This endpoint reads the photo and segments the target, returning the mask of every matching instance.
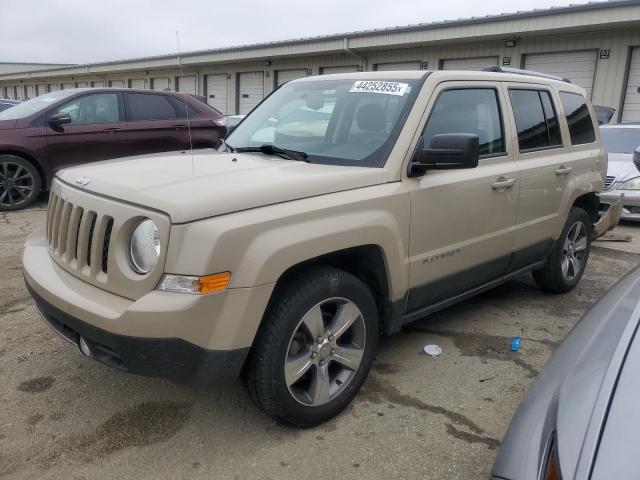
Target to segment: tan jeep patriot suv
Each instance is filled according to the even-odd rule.
[[[239,124],[217,151],[176,152],[108,161],[59,171],[52,185],[46,229],[26,243],[23,260],[26,283],[45,321],[86,355],[120,370],[210,385],[241,374],[257,404],[276,419],[298,426],[315,425],[336,415],[356,396],[371,367],[379,335],[395,333],[404,325],[531,270],[541,288],[567,293],[579,282],[588,259],[591,240],[618,220],[619,208],[601,209],[598,197],[607,167],[594,114],[583,89],[557,78],[496,67],[486,72],[424,71],[355,73],[303,78],[279,87]]]

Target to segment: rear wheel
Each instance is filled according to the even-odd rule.
[[[533,275],[536,282],[543,289],[559,293],[567,292],[573,289],[580,280],[585,270],[589,255],[591,243],[592,225],[589,215],[581,208],[576,207],[571,210],[561,235],[555,246],[546,266],[543,270],[534,271]]]
[[[41,180],[37,170],[32,163],[22,158],[11,155],[0,155],[0,211],[11,211],[25,208],[32,204],[38,197],[41,189]]]
[[[248,364],[246,379],[247,386],[260,407],[267,413],[282,422],[301,427],[313,426],[330,419],[342,411],[356,395],[364,382],[371,367],[378,336],[378,318],[375,302],[369,289],[357,278],[346,272],[331,268],[318,268],[298,278],[278,294],[264,319]]]

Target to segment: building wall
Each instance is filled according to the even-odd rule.
[[[430,69],[438,69],[444,59],[497,56],[502,64],[505,58],[510,58],[510,67],[521,67],[525,54],[587,50],[598,52],[608,49],[608,59],[598,57],[592,95],[592,103],[614,107],[619,115],[625,85],[631,48],[640,45],[640,27],[597,30],[583,33],[563,33],[561,24],[553,34],[515,38],[515,47],[505,47],[505,37],[495,40],[469,41],[438,45],[407,44],[412,39],[404,34],[401,45],[390,43],[399,38],[397,33],[386,35],[386,45],[377,37],[376,42],[359,39],[341,42],[330,40],[325,46],[331,53],[317,54],[302,53],[280,58],[266,57],[253,60],[195,64],[192,57],[184,68],[184,75],[197,75],[198,94],[205,95],[206,75],[215,74],[227,74],[228,115],[237,113],[237,93],[238,75],[243,72],[263,71],[265,96],[273,90],[277,70],[305,68],[313,75],[319,74],[322,67],[356,65],[363,71],[374,70],[374,64],[409,61],[420,61]],[[55,71],[38,73],[39,78],[26,78],[18,80],[0,80],[0,97],[5,95],[5,87],[17,87],[19,98],[24,98],[24,85],[40,85],[37,93],[45,92],[48,84],[104,81],[106,85],[111,80],[123,80],[126,87],[130,79],[146,79],[146,88],[150,88],[152,78],[169,78],[169,89],[176,89],[175,78],[181,74],[179,66],[160,66],[167,60],[157,61],[158,67],[153,69],[154,61],[146,60],[123,70],[121,65],[115,64],[99,73],[77,74],[70,76],[57,76]],[[416,32],[414,41],[425,40],[421,32]],[[344,50],[344,46],[348,46],[353,55]],[[28,93],[35,90],[27,88]]]

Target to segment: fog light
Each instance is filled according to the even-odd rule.
[[[83,337],[80,337],[79,344],[79,349],[84,356],[89,357],[91,356],[91,351],[89,346]]]

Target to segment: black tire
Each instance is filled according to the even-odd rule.
[[[12,155],[0,155],[0,211],[13,211],[26,208],[36,201],[41,191],[41,179],[37,169],[31,162],[20,157]]]
[[[539,287],[545,290],[557,293],[564,293],[573,289],[581,279],[587,264],[591,246],[592,222],[590,217],[584,209],[575,206],[570,212],[562,232],[552,252],[544,269],[532,272],[534,279]],[[584,225],[584,248],[578,250],[568,236],[573,235],[578,224]],[[567,260],[568,269],[566,273],[563,269],[563,264]],[[579,262],[579,268],[570,258],[571,256]],[[578,230],[578,240],[583,238]],[[568,244],[570,248],[567,250]]]
[[[376,304],[370,290],[356,277],[342,270],[326,267],[317,267],[297,277],[276,292],[257,335],[245,369],[244,379],[251,396],[260,408],[279,422],[298,427],[308,427],[320,424],[338,415],[354,398],[362,386],[370,370],[377,345],[379,328]],[[285,375],[285,362],[289,361],[297,336],[305,327],[304,318],[320,305],[327,305],[339,298],[348,302],[344,305],[355,305],[361,314],[352,324],[354,328],[365,329],[366,334],[363,341],[360,364],[354,369],[346,369],[340,362],[333,359],[319,360],[320,364],[325,363],[325,367],[312,366],[297,383],[288,384]],[[319,382],[315,376],[320,368],[340,370],[334,379],[325,382],[336,390],[332,399],[328,392],[326,404],[302,404],[302,395],[295,393],[297,386]],[[322,316],[328,338],[328,326],[333,320],[323,311]],[[340,374],[348,372],[349,378],[342,383]],[[312,341],[311,349],[319,346]],[[316,361],[321,356],[316,352]],[[337,312],[333,319],[339,319]]]

